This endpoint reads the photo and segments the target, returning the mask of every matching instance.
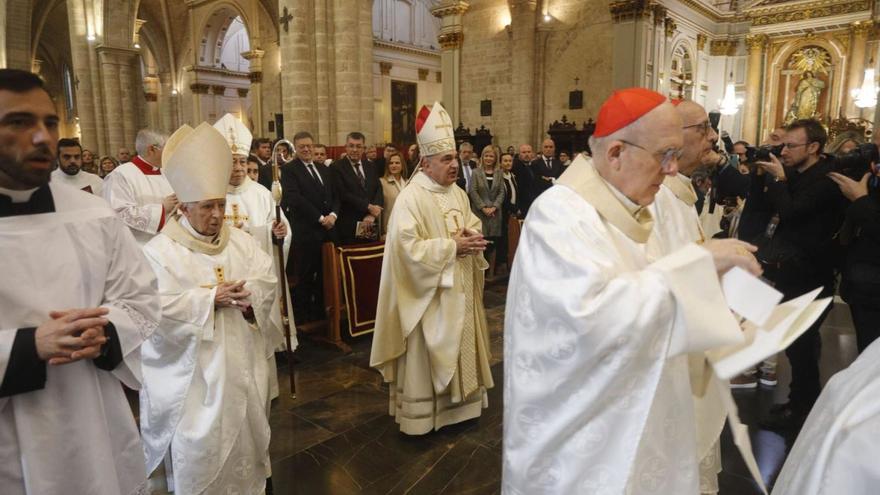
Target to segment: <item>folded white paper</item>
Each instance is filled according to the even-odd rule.
[[[831,298],[814,300],[821,291],[821,287],[777,306],[766,320],[766,324],[759,326],[747,321],[744,327],[745,343],[706,352],[718,378],[729,379],[736,376],[767,358],[785,349],[814,323],[831,302]]]
[[[722,276],[721,281],[722,289],[729,307],[738,315],[757,325],[764,325],[777,305],[783,299],[783,294],[757,277],[752,275],[740,267],[734,267]]]

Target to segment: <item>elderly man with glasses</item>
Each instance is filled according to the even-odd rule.
[[[834,171],[833,161],[822,153],[827,140],[826,131],[817,120],[806,119],[795,121],[787,127],[780,158],[771,155],[771,161],[760,162],[753,178],[749,201],[760,202],[772,213],[757,256],[765,269],[765,274],[788,299],[818,287],[823,287],[822,298],[833,294],[833,240],[841,225],[845,202],[836,184],[827,174]],[[799,429],[820,393],[818,362],[820,346],[819,328],[827,312],[785,351],[793,369],[788,403],[775,405],[761,423],[765,428],[781,430]]]

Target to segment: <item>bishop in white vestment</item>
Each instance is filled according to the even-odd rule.
[[[30,126],[3,127],[0,155],[4,161],[0,193],[0,362],[0,489],[4,495],[130,495],[147,493],[141,442],[135,420],[121,385],[139,389],[141,377],[140,345],[154,331],[160,315],[154,275],[127,228],[101,198],[49,180],[57,136],[55,107],[37,75],[3,68],[0,72],[0,120],[10,112],[32,116]],[[86,334],[101,335],[101,340],[86,345]],[[30,157],[26,162],[8,160],[13,156]],[[14,131],[17,141],[7,140]],[[70,339],[64,346],[57,338]]]
[[[488,407],[486,390],[494,385],[490,369],[488,329],[483,304],[484,270],[489,266],[482,254],[487,243],[480,234],[481,224],[470,208],[467,196],[455,183],[458,170],[451,120],[438,102],[431,111],[424,107],[417,118],[417,138],[421,147],[422,173],[416,174],[398,197],[389,221],[382,269],[376,322],[370,364],[381,372],[390,389],[389,411],[405,434],[418,435],[479,416],[483,408]]]
[[[270,471],[268,451],[270,432],[266,411],[268,404],[268,368],[264,353],[275,297],[277,280],[272,270],[272,261],[250,234],[224,224],[226,189],[233,159],[222,135],[205,122],[194,130],[185,125],[169,138],[164,151],[165,172],[181,202],[181,216],[171,217],[162,232],[143,248],[158,278],[163,316],[155,336],[143,346],[144,386],[141,395],[141,420],[146,456],[147,473],[154,471],[165,456],[170,488],[180,495],[225,493],[262,494]]]
[[[227,188],[225,221],[231,227],[240,229],[252,235],[266,254],[271,257],[273,264],[273,273],[280,277],[284,271],[283,267],[279,269],[276,247],[278,240],[282,241],[282,250],[286,267],[291,239],[291,230],[284,213],[280,212],[281,222],[276,222],[276,202],[270,191],[248,177],[247,170],[248,149],[252,140],[252,134],[239,119],[230,114],[226,114],[213,125],[226,138],[233,156],[232,170]],[[286,298],[288,320],[291,331],[291,346],[294,351],[297,345],[295,326],[289,289],[284,295],[279,282],[277,297],[278,304],[272,314],[271,327],[265,330],[267,347],[264,354],[268,362],[270,399],[278,398],[279,392],[275,352],[286,349],[284,330],[281,320],[281,296]]]
[[[162,148],[165,138],[160,136],[153,141],[162,141],[147,145],[145,150],[138,150],[139,155],[130,162],[123,163],[104,178],[103,196],[131,230],[139,244],[143,246],[163,228],[167,218],[175,212],[173,206],[177,202],[172,200],[174,192],[162,171]],[[154,132],[147,130],[141,130],[138,135],[139,142],[145,136],[156,136]]]
[[[697,436],[686,355],[742,341],[741,332],[724,299],[717,274],[737,264],[755,272],[760,270],[747,245],[734,240],[714,241],[699,248],[695,243],[667,253],[659,242],[650,242],[654,219],[649,209],[666,176],[675,175],[682,142],[680,118],[664,97],[646,89],[618,91],[601,107],[593,147],[594,164],[579,156],[557,182],[533,204],[523,230],[510,282],[505,327],[505,416],[502,493],[510,494],[605,493],[624,494],[699,494]]]

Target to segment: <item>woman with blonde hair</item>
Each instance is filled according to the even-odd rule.
[[[504,203],[506,192],[505,184],[500,172],[496,174],[498,153],[496,152],[495,147],[490,145],[483,148],[480,157],[479,166],[475,169],[471,178],[472,182],[472,188],[469,195],[473,211],[481,220],[483,228],[482,234],[490,243],[485,254],[490,260],[494,260],[495,252],[495,246],[502,241],[502,222],[503,216],[502,208]]]
[[[380,178],[384,199],[384,208],[382,212],[381,230],[383,234],[387,231],[387,224],[394,206],[397,197],[400,192],[406,186],[407,182],[404,176],[405,172],[404,161],[402,154],[396,151],[388,155],[385,170],[385,175]]]
[[[841,133],[827,146],[825,151],[830,154],[839,155],[846,154],[866,142],[864,137],[856,131],[846,131]]]

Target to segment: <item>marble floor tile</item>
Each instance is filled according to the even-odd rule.
[[[345,432],[379,416],[388,415],[388,395],[369,385],[356,385],[356,386],[334,393],[326,397],[295,407],[294,411],[299,416],[337,434]]]

